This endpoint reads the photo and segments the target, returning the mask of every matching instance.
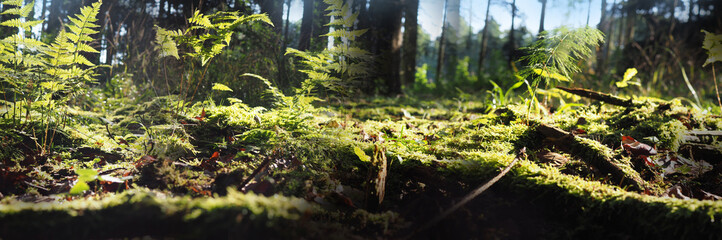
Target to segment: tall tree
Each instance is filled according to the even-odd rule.
[[[302,51],[309,49],[311,41],[311,38],[313,34],[314,10],[314,0],[303,0],[303,13],[301,27],[300,32],[298,49]]]
[[[376,50],[379,57],[376,67],[378,77],[384,81],[385,89],[383,93],[390,96],[401,93],[400,68],[402,35],[401,32],[401,22],[403,14],[403,6],[401,0],[376,0],[371,2],[373,7],[371,14],[374,21],[373,27],[376,31],[375,35],[376,41]]]
[[[275,25],[274,29],[276,33],[281,34],[282,27],[283,21],[283,5],[284,1],[274,0],[255,0],[258,5],[259,5],[261,12],[267,13],[271,21]]]
[[[545,12],[546,11],[547,1],[549,0],[538,0],[541,2],[542,6],[541,11],[540,24],[538,32],[540,35],[544,30]]]
[[[608,49],[609,49],[610,23],[607,16],[607,0],[601,0],[601,15],[600,22],[597,28],[605,34],[605,41],[601,45],[599,49],[598,47],[597,54],[598,58],[596,71],[599,73],[605,72],[605,68],[606,64]]]
[[[419,0],[406,0],[404,8],[404,16],[405,20],[404,22],[403,53],[403,57],[402,61],[403,65],[403,75],[404,83],[408,86],[413,84],[415,80],[416,59],[417,51],[418,25],[418,14]]]
[[[326,5],[323,1],[319,0],[315,0],[314,19],[313,34],[311,37],[311,45],[309,49],[313,51],[320,51],[326,48],[328,43],[328,37],[321,37],[320,35],[328,33],[330,28],[327,24],[330,22],[330,17],[325,14]]]
[[[442,85],[441,76],[442,78],[442,67],[444,63],[445,47],[445,40],[447,29],[447,10],[448,0],[445,0],[444,5],[442,21],[442,29],[440,38],[438,42],[438,52],[437,57],[436,76],[435,80],[438,87]]]
[[[458,48],[460,41],[461,29],[460,6],[460,0],[448,0],[447,15],[447,19],[448,25],[446,29],[447,31],[445,43],[446,43],[445,57],[446,77],[449,81],[454,81],[456,78],[456,68],[458,64]]]
[[[517,45],[516,47],[515,34],[515,28],[514,24],[516,16],[516,0],[513,0],[511,4],[512,13],[511,24],[511,28],[509,33],[508,46],[509,53],[508,56],[508,62],[510,66],[513,66],[514,63],[513,63],[515,56],[514,52],[516,51]]]
[[[487,4],[485,16],[484,27],[482,34],[482,38],[479,56],[478,66],[478,70],[477,74],[479,80],[480,79],[483,71],[484,69],[484,64],[487,53],[488,35],[489,15],[489,11],[491,3],[491,0],[487,0]]]

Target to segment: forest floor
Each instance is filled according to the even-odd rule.
[[[304,103],[304,99],[289,99],[273,108],[250,107],[240,102],[181,105],[170,96],[139,104],[128,104],[101,113],[80,111],[72,107],[64,110],[72,121],[60,126],[46,127],[41,120],[3,121],[0,130],[0,172],[0,238],[115,238],[148,236],[156,238],[242,238],[371,239],[386,238],[441,239],[640,239],[722,239],[722,204],[719,200],[722,193],[722,118],[683,106],[679,101],[663,102],[636,101],[624,107],[598,103],[532,115],[525,105],[491,106],[472,100],[361,99],[347,102]],[[433,220],[513,162],[512,170],[496,184],[440,221]],[[50,136],[52,148],[46,147],[44,136]]]

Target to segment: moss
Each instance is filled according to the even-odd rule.
[[[231,190],[227,196],[223,197],[200,199],[192,199],[185,197],[170,197],[145,190],[132,190],[120,194],[106,196],[100,200],[82,199],[59,203],[46,203],[32,204],[20,202],[4,202],[0,207],[0,222],[4,222],[1,228],[3,237],[12,238],[41,238],[45,237],[60,238],[103,238],[128,237],[127,232],[132,230],[134,236],[154,235],[187,239],[209,238],[233,236],[240,237],[244,236],[289,237],[299,232],[308,231],[298,220],[323,212],[302,199],[278,196],[264,197],[253,194],[244,194]]]
[[[526,195],[536,195],[560,210],[560,213],[578,221],[604,227],[591,232],[572,232],[577,237],[589,237],[602,240],[610,235],[609,229],[634,238],[681,238],[710,239],[722,236],[722,230],[717,222],[722,216],[722,203],[713,201],[685,200],[648,196],[630,192],[596,181],[589,181],[581,178],[560,173],[556,168],[541,167],[529,161],[522,161],[500,182],[504,189]],[[482,153],[465,154],[465,160],[450,162],[449,169],[456,171],[468,179],[488,179],[495,175],[499,167],[506,165],[512,160],[514,156],[495,153],[482,152]]]

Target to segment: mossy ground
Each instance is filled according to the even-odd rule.
[[[691,157],[684,135],[691,130],[716,131],[722,126],[722,119],[687,108],[676,102],[659,104],[649,103],[633,110],[604,105],[593,105],[541,117],[528,115],[524,106],[513,105],[497,110],[476,101],[421,101],[413,99],[372,99],[305,105],[282,105],[268,109],[238,103],[219,105],[207,101],[189,107],[168,96],[143,104],[130,105],[102,115],[74,111],[74,123],[61,127],[53,151],[39,153],[36,141],[43,133],[40,123],[29,121],[23,129],[2,128],[2,172],[0,216],[2,237],[7,238],[109,238],[142,236],[184,238],[396,238],[412,236],[416,238],[551,239],[667,238],[722,239],[722,204],[716,201],[664,197],[666,189],[680,184],[720,195],[719,151],[708,151],[705,159]],[[656,147],[661,152],[709,162],[714,168],[698,175],[687,173],[662,176],[660,167],[646,167],[619,147],[622,134]],[[528,154],[500,182],[440,223],[419,233],[414,231],[500,171],[524,147]],[[628,191],[588,164],[589,158],[608,158],[625,167],[624,171],[641,175],[648,185],[644,190]],[[578,155],[563,152],[535,131],[534,123],[546,123],[576,133],[584,154]],[[90,189],[74,196],[68,193],[79,179],[75,171],[86,167],[123,182],[89,180]],[[379,202],[379,165],[375,162],[382,154],[387,160],[383,201]],[[557,152],[569,161],[551,163],[539,156],[541,152]],[[354,149],[362,149],[373,161],[362,161]],[[705,144],[719,150],[719,141],[713,136]]]

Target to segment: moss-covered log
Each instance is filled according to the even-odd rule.
[[[640,191],[646,189],[647,184],[633,168],[627,163],[617,161],[612,158],[611,150],[605,146],[593,141],[586,139],[577,137],[565,131],[555,127],[544,124],[538,124],[535,129],[544,136],[546,141],[559,149],[573,155],[577,156],[583,161],[605,174],[609,174],[611,182],[623,186],[628,186],[631,190]]]

